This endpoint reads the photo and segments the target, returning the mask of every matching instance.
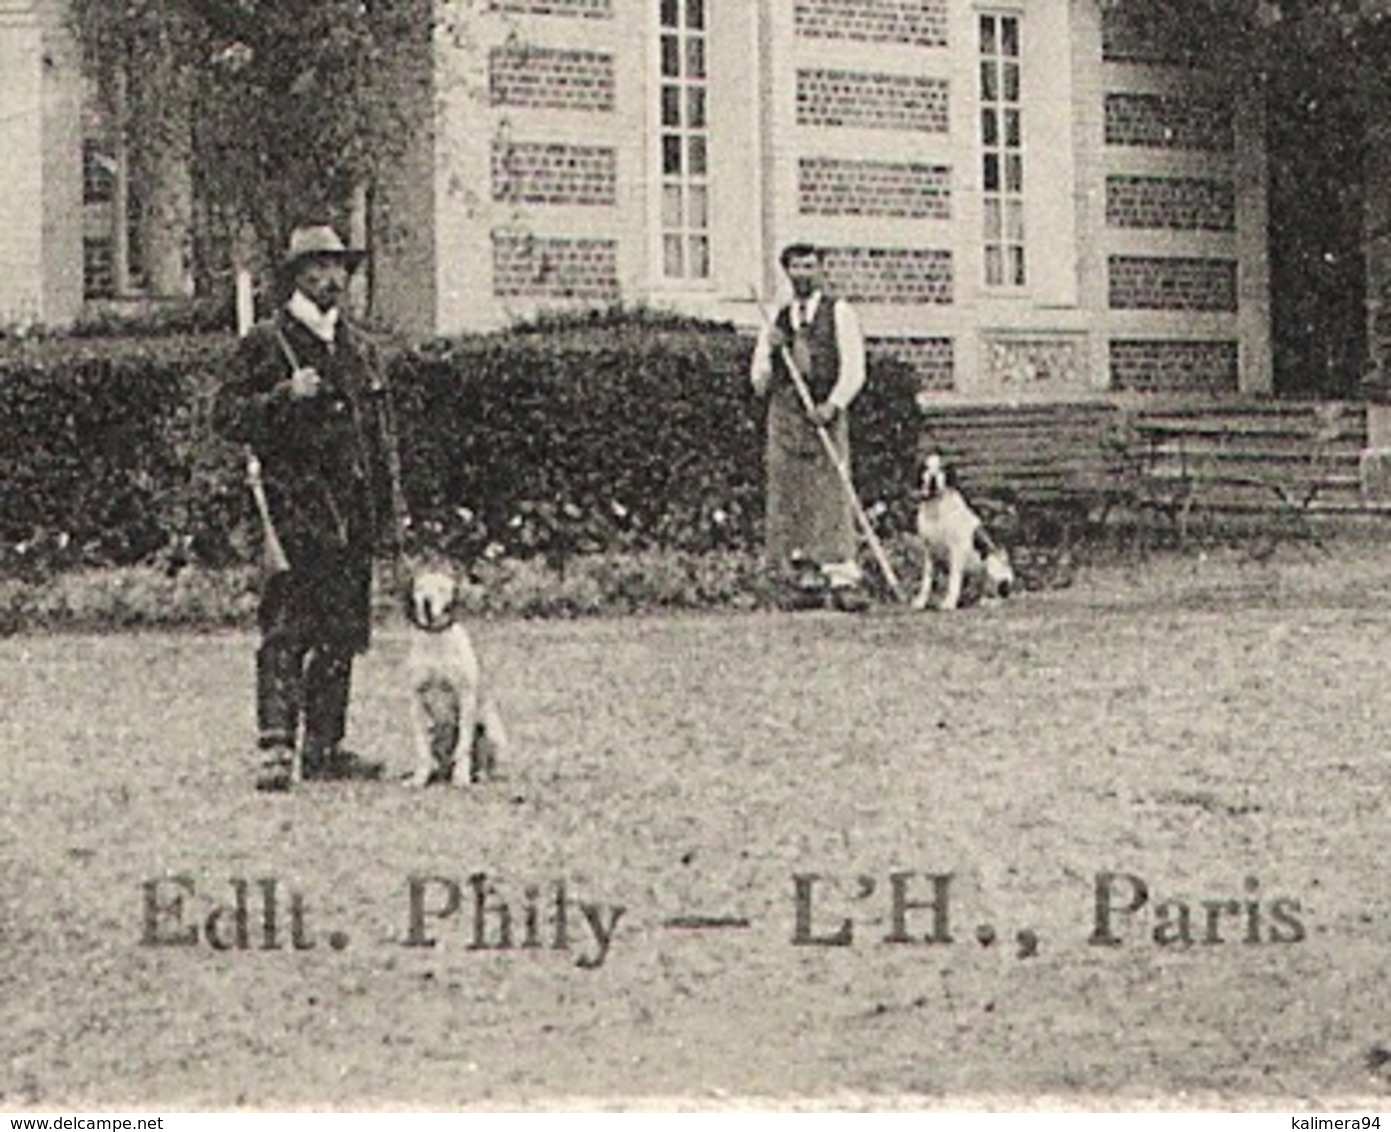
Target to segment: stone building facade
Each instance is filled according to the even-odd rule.
[[[486,329],[547,311],[633,303],[758,325],[752,293],[777,294],[776,252],[790,241],[811,240],[826,247],[834,288],[856,302],[874,347],[906,358],[941,399],[1059,398],[1123,392],[1261,392],[1271,388],[1263,103],[1255,85],[1169,59],[1132,16],[1145,5],[1063,0],[442,0],[412,64],[434,76],[416,144],[374,195],[372,300],[378,316],[418,333]],[[23,238],[7,223],[0,246],[0,320],[35,305],[47,322],[71,315],[81,292],[82,147],[70,96],[34,92],[61,86],[43,60],[42,4],[0,0],[3,99],[43,104],[21,127],[4,118],[6,137],[61,166],[36,189],[0,182],[0,212],[23,216]],[[85,216],[90,291],[94,218]]]
[[[496,0],[472,15],[466,44],[437,47],[438,110],[432,178],[409,212],[428,217],[406,262],[432,264],[433,297],[422,310],[418,288],[392,284],[386,263],[377,293],[399,319],[422,328],[490,327],[546,309],[631,301],[756,325],[750,289],[775,294],[777,249],[802,238],[825,245],[835,288],[856,301],[875,344],[914,363],[928,389],[968,398],[1059,397],[1102,391],[1235,393],[1270,389],[1264,130],[1259,89],[1170,60],[1124,7],[1074,0]]]
[[[64,324],[80,313],[83,304],[82,251],[86,220],[83,201],[83,91],[76,54],[63,26],[59,7],[25,0],[0,0],[0,152],[6,165],[0,180],[0,327],[37,323]]]

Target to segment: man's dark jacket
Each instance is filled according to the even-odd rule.
[[[314,644],[327,642],[359,652],[369,638],[371,565],[374,546],[392,518],[390,404],[376,353],[361,333],[340,319],[332,348],[283,310],[273,318],[256,325],[240,342],[213,405],[213,427],[227,439],[248,445],[259,459],[271,519],[289,562],[293,582],[295,631]],[[317,396],[294,399],[289,381],[294,364],[318,370],[322,383]]]

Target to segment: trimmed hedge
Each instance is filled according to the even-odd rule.
[[[398,403],[407,494],[421,540],[462,559],[543,557],[555,569],[579,553],[657,549],[695,552],[756,549],[763,505],[761,405],[748,390],[746,375],[752,342],[729,327],[625,314],[536,325],[502,333],[431,342],[391,352],[389,363]],[[172,571],[186,562],[218,566],[248,561],[260,547],[238,453],[212,436],[206,416],[219,365],[233,343],[222,336],[6,343],[0,355],[0,473],[8,487],[0,504],[0,573],[52,566],[163,563]],[[876,357],[854,415],[857,484],[886,535],[907,526],[919,423],[914,373],[896,360]]]
[[[0,501],[0,571],[11,572],[80,565],[108,565],[194,557],[217,566],[242,558],[246,550],[233,542],[247,508],[236,452],[213,438],[207,420],[214,373],[230,342],[226,336],[165,338],[6,341],[0,356],[0,477],[7,487]]]

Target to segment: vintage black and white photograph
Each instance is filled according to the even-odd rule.
[[[1391,0],[0,0],[0,1109],[12,1112],[783,1110],[1386,1112],[1391,1084]]]

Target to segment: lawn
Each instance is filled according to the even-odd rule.
[[[245,633],[12,636],[0,641],[0,846],[0,1107],[547,1106],[586,1096],[614,1106],[663,1096],[706,1107],[741,1097],[809,1105],[1119,1104],[1387,1104],[1391,1089],[1391,904],[1387,882],[1391,712],[1391,557],[1363,545],[1314,558],[1283,550],[1264,565],[1215,554],[1082,573],[1073,587],[955,614],[723,614],[478,623],[474,636],[493,670],[517,748],[501,782],[415,793],[397,782],[308,787],[282,798],[252,792],[251,637]],[[400,681],[404,631],[388,626],[357,671],[352,744],[403,774],[412,761]],[[238,939],[237,880],[247,914]]]

